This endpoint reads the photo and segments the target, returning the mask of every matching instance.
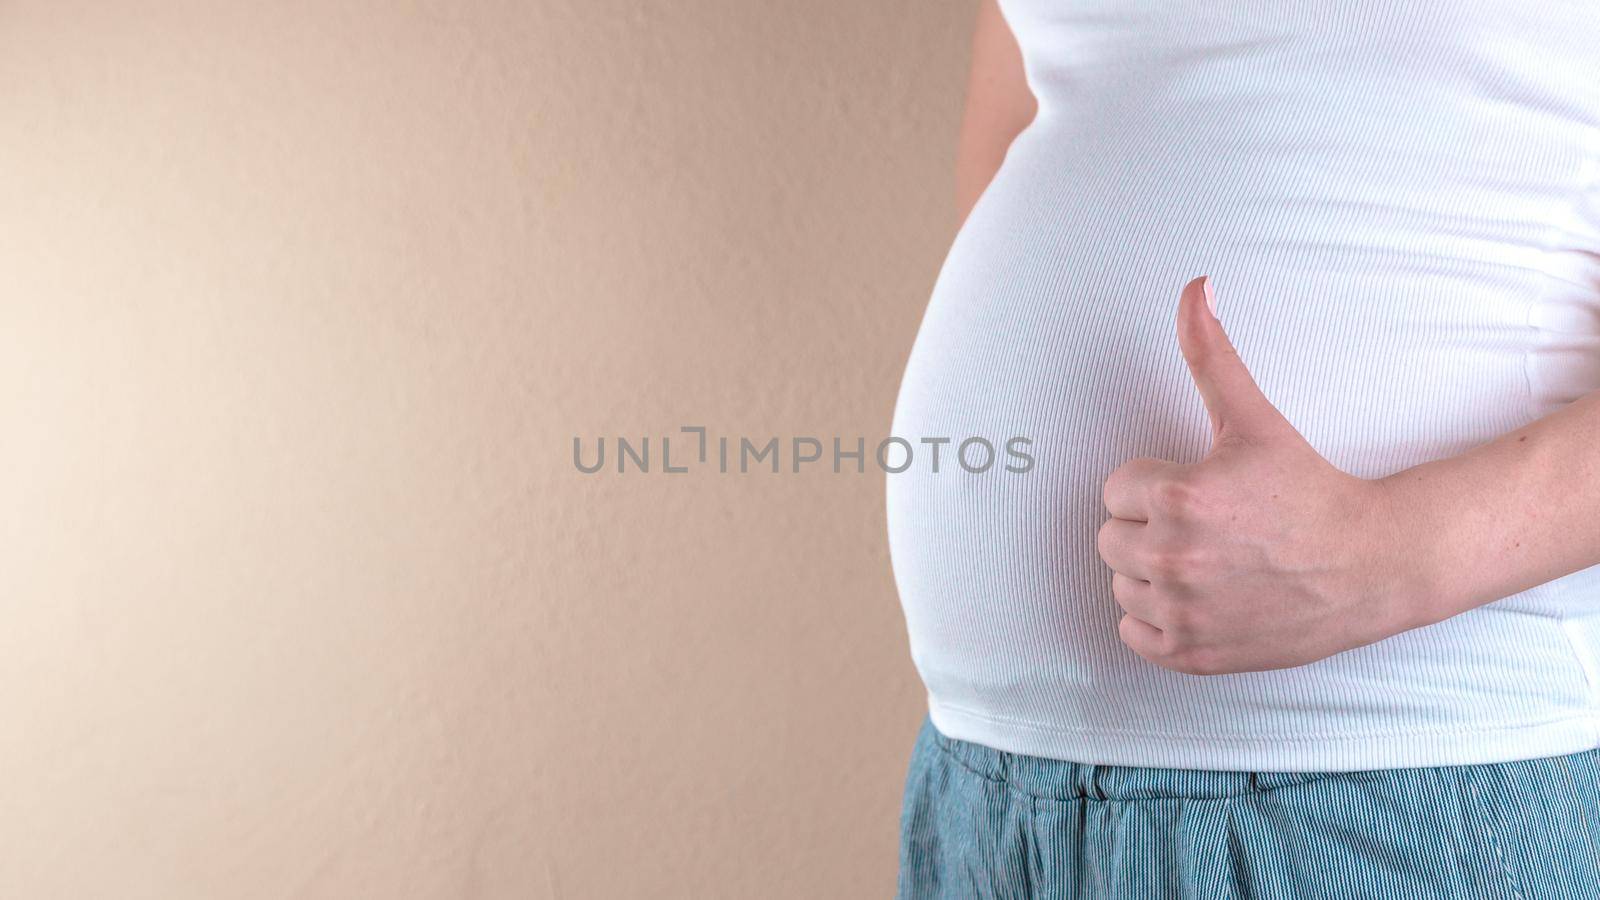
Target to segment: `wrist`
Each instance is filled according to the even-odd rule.
[[[1371,532],[1379,543],[1377,567],[1383,580],[1377,587],[1390,601],[1402,631],[1443,621],[1473,606],[1461,581],[1464,567],[1451,553],[1461,545],[1452,539],[1449,516],[1443,514],[1435,492],[1440,484],[1437,473],[1425,470],[1428,463],[1368,481],[1373,509]]]

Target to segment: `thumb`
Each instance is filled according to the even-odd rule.
[[[1180,349],[1211,418],[1213,429],[1213,446],[1231,440],[1259,438],[1280,434],[1285,427],[1293,428],[1261,391],[1236,351],[1214,312],[1214,296],[1208,275],[1191,280],[1183,289],[1178,307],[1177,328]]]

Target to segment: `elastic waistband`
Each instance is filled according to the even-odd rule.
[[[1593,767],[1599,749],[1576,754],[1503,763],[1330,772],[1230,771],[1087,764],[1012,753],[945,736],[929,720],[923,723],[924,736],[953,761],[970,772],[1034,797],[1058,800],[1090,799],[1094,800],[1217,799],[1261,793],[1295,785],[1338,779],[1358,784],[1388,781],[1455,781],[1469,776],[1490,774],[1500,790],[1515,791],[1519,782],[1542,782],[1550,774],[1539,770],[1566,768],[1576,761]]]

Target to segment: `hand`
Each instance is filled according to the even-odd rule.
[[[1133,459],[1109,474],[1103,496],[1112,517],[1098,532],[1098,551],[1112,570],[1112,594],[1125,613],[1119,624],[1119,636],[1136,654],[1163,667],[1190,674],[1240,673],[1303,665],[1425,623],[1417,580],[1397,552],[1403,547],[1384,484],[1346,474],[1324,459],[1262,394],[1213,313],[1209,278],[1191,280],[1179,299],[1177,326],[1179,345],[1213,423],[1213,446],[1203,461],[1190,465],[1148,458]]]

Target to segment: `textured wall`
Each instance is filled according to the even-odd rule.
[[[682,424],[756,436],[885,434],[900,369],[950,232],[952,158],[970,3],[572,0],[512,4],[162,3],[118,10],[52,1],[0,5],[0,810],[0,896],[23,898],[883,897],[892,891],[900,778],[922,708],[885,551],[881,475],[577,474],[571,438],[672,433]]]

